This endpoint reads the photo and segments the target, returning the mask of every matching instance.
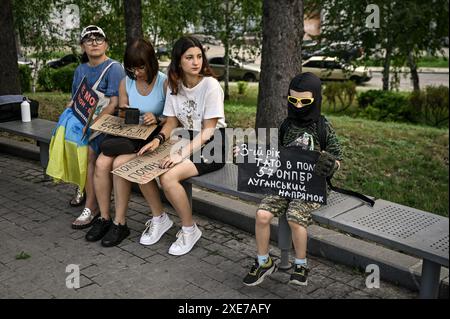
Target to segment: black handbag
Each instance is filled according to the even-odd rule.
[[[104,155],[109,156],[119,156],[117,155],[136,153],[142,146],[144,142],[143,140],[133,139],[129,139],[131,138],[109,135],[107,135],[102,142],[100,146],[101,151]]]

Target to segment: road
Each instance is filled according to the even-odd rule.
[[[449,73],[419,73],[419,84],[421,88],[425,88],[425,86],[432,85],[436,86],[441,85],[449,86]],[[372,79],[368,82],[364,83],[357,87],[363,90],[376,89],[382,89],[382,73],[377,72],[373,72],[372,75],[373,75]],[[412,91],[413,87],[408,73],[401,73],[400,80],[400,85],[399,89],[403,91]]]

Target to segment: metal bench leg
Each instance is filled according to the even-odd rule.
[[[419,299],[434,299],[438,298],[440,278],[441,265],[425,259],[423,260],[420,292]]]
[[[286,218],[286,214],[279,217],[278,232],[278,246],[281,252],[281,259],[278,267],[283,270],[287,270],[287,269],[291,268],[291,264],[289,261],[289,252],[291,248],[291,242],[292,244],[291,235],[291,231],[288,223]]]
[[[40,161],[41,165],[43,168],[44,178],[45,178],[49,177],[46,175],[46,169],[48,164],[49,158],[49,144],[41,142],[38,142],[38,143],[40,150]]]

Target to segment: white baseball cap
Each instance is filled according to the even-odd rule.
[[[83,29],[81,33],[80,40],[82,40],[87,36],[91,34],[98,34],[106,38],[106,36],[104,32],[100,27],[93,25],[89,25]]]

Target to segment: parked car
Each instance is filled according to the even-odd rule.
[[[309,59],[311,57],[316,56],[320,56],[335,57],[348,63],[349,62],[363,56],[364,50],[361,45],[361,43],[341,42],[336,42],[319,44],[319,43],[310,42],[303,45],[302,50],[302,56],[303,60]]]
[[[79,63],[81,60],[81,56],[80,56],[73,54],[68,54],[59,59],[54,60],[47,62],[46,66],[50,67],[51,68],[57,69],[72,63]]]
[[[302,65],[302,72],[310,72],[318,76],[322,80],[351,80],[359,84],[360,83],[368,81],[372,78],[372,74],[370,70],[365,67],[354,67],[354,66],[342,63],[335,57],[315,56],[317,57],[312,57],[304,62]]]
[[[260,67],[256,65],[245,64],[235,59],[231,58],[229,60],[229,80],[242,80],[250,82],[259,81],[260,75]],[[225,71],[224,61],[224,57],[211,57],[208,61],[215,74],[218,76],[219,80],[223,79]]]

